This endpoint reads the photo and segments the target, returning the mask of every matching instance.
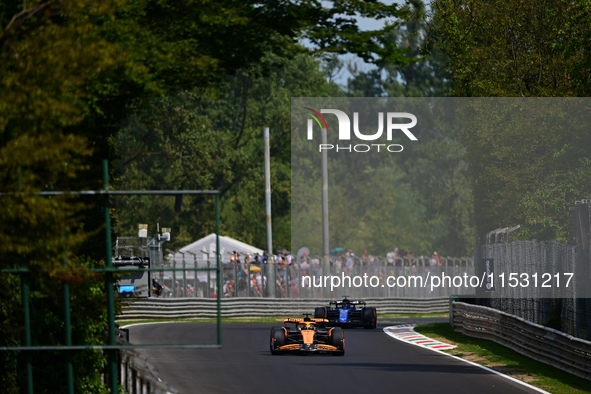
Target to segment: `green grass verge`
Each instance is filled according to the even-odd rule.
[[[474,338],[453,331],[448,323],[435,323],[415,326],[415,331],[433,339],[458,346],[456,348],[445,352],[477,363],[524,381],[534,386],[554,394],[579,393],[591,393],[591,381],[580,378],[545,364],[536,361],[517,353],[512,350],[488,340]]]
[[[449,318],[449,313],[408,313],[406,314],[394,314],[390,315],[384,314],[378,314],[378,323],[380,319],[389,319],[410,318],[418,318],[416,319],[425,318],[439,318],[437,317],[445,318]]]

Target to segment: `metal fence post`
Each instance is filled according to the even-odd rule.
[[[182,257],[183,277],[183,297],[186,298],[187,296],[187,287],[186,270],[186,266],[185,255],[183,252],[179,251],[179,253],[181,253],[183,257]]]
[[[220,347],[222,344],[222,339],[221,316],[221,296],[222,286],[220,252],[219,245],[220,219],[219,192],[216,195],[216,255],[217,263],[216,265],[217,269],[216,273],[217,279],[217,284],[218,288],[216,293],[217,297],[217,322],[218,344]]]

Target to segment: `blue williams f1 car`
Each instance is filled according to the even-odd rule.
[[[328,307],[319,307],[315,308],[314,318],[328,319],[328,325],[332,326],[349,327],[362,327],[368,329],[375,329],[377,326],[377,311],[375,307],[367,307],[365,301],[351,301],[345,297],[342,301],[331,301]]]

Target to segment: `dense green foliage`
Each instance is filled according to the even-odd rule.
[[[589,94],[591,13],[588,2],[434,0],[432,17],[424,22],[421,3],[386,5],[377,1],[340,0],[327,9],[324,2],[275,0],[262,3],[249,0],[138,0],[72,1],[37,0],[0,3],[0,188],[2,203],[0,214],[0,269],[29,268],[34,345],[64,343],[62,284],[70,285],[75,344],[104,343],[105,306],[103,277],[90,274],[88,269],[104,266],[104,228],[101,198],[39,197],[38,191],[98,189],[102,187],[101,160],[109,158],[114,187],[122,189],[219,189],[222,194],[222,233],[262,247],[265,239],[263,174],[261,129],[267,125],[271,131],[274,247],[291,248],[291,183],[290,97],[368,96],[373,97],[496,96],[584,96]],[[437,123],[403,159],[381,166],[363,157],[355,172],[345,166],[335,170],[334,179],[344,179],[341,189],[334,189],[333,222],[343,233],[335,232],[335,245],[381,253],[395,245],[422,254],[434,250],[453,256],[469,252],[475,222],[479,233],[521,223],[521,237],[565,240],[567,228],[566,205],[591,195],[591,168],[587,153],[591,137],[583,128],[588,111],[585,101],[555,104],[540,101],[537,108],[472,106],[462,113],[490,120],[488,128],[448,129]],[[113,199],[116,235],[134,236],[138,223],[173,227],[173,248],[214,231],[213,198],[186,197]],[[9,289],[0,300],[0,341],[3,346],[22,344],[21,275],[0,273],[0,280]],[[64,392],[64,355],[46,353],[34,355],[35,392]],[[74,354],[77,392],[99,392],[102,356],[91,351]],[[23,353],[2,352],[0,382],[3,392],[22,392],[25,385]],[[329,82],[339,66],[335,54],[353,53],[378,67],[375,71],[354,74],[345,88]],[[297,178],[306,188],[295,203],[317,211],[316,200],[309,198],[318,186]],[[383,29],[363,32],[356,23],[359,17],[389,20]],[[348,212],[367,219],[354,228],[346,221]],[[346,195],[360,196],[367,205],[348,205]],[[337,245],[341,238],[357,237],[356,245]],[[578,116],[562,120],[565,109]],[[509,116],[517,108],[529,116]],[[551,118],[538,119],[541,110],[550,113]],[[544,123],[544,127],[532,128],[530,120]],[[380,235],[368,239],[370,226]]]
[[[383,113],[392,108],[403,108],[421,119],[421,127],[414,132],[419,140],[412,142],[404,138],[394,141],[404,147],[397,153],[371,151],[361,154],[332,150],[328,151],[328,191],[330,248],[350,248],[360,255],[365,249],[369,253],[383,256],[391,249],[396,248],[419,255],[431,255],[435,250],[444,255],[462,256],[469,255],[473,240],[471,198],[467,168],[462,147],[455,138],[453,111],[450,100],[426,98],[390,98],[386,100],[365,100],[342,98],[323,100],[303,99],[294,104],[294,109],[307,105],[325,108],[338,108],[348,113],[372,114]],[[322,216],[320,158],[317,147],[306,140],[305,131],[295,129],[292,138],[292,219],[292,234],[297,246],[306,245],[312,250],[321,250],[322,238],[320,230]],[[376,130],[378,117],[371,117],[363,122],[363,130]],[[328,144],[339,145],[338,135],[328,136]],[[306,124],[303,112],[300,118],[294,117],[293,124]],[[328,119],[329,128],[337,126]]]
[[[372,1],[343,1],[328,10],[318,1],[280,1],[265,2],[226,0],[194,0],[176,1],[142,0],[71,1],[36,0],[0,3],[0,192],[21,194],[3,196],[0,225],[0,269],[28,267],[34,346],[64,343],[64,329],[61,290],[64,283],[70,284],[75,345],[104,343],[105,306],[103,277],[90,274],[87,269],[103,265],[104,233],[101,201],[90,198],[40,197],[37,191],[98,189],[102,186],[101,161],[117,157],[113,143],[122,143],[119,152],[127,152],[144,127],[153,128],[149,141],[157,146],[136,143],[137,156],[122,157],[112,174],[119,178],[118,187],[218,188],[224,192],[224,221],[238,236],[261,233],[260,219],[253,208],[260,177],[255,170],[261,149],[258,140],[261,123],[286,123],[283,106],[292,92],[326,94],[321,90],[306,90],[305,81],[317,80],[312,61],[300,58],[301,70],[292,69],[292,85],[285,84],[278,70],[301,53],[320,51],[339,53],[354,52],[368,60],[399,58],[399,52],[375,45],[372,38],[382,32],[359,32],[354,16],[394,19],[407,16],[403,7]],[[0,337],[3,346],[22,344],[23,332],[19,275],[1,273],[2,283],[10,289],[0,301]],[[274,168],[276,213],[288,226],[278,226],[279,239],[288,240],[289,167],[285,158],[289,156],[288,140],[274,134],[274,155],[283,157]],[[65,356],[45,353],[33,357],[34,392],[65,392]],[[190,214],[168,224],[179,228],[179,241],[211,231],[211,202],[176,202]],[[92,352],[75,354],[76,392],[99,392],[102,357]],[[26,383],[22,353],[4,352],[0,356],[5,367],[0,378],[3,392],[23,392]],[[134,219],[120,214],[120,229]],[[145,219],[159,221],[164,209]],[[313,49],[304,49],[299,40],[307,40]],[[149,168],[150,181],[139,176]],[[178,171],[188,163],[192,173]],[[263,99],[263,90],[271,88],[271,95]],[[222,84],[228,76],[235,75],[232,81]],[[185,112],[202,109],[208,113]]]
[[[563,28],[574,17],[575,3],[567,1],[557,1],[549,2],[538,0],[516,3],[499,1],[483,2],[475,1],[437,0],[432,3],[434,10],[431,33],[432,44],[441,49],[449,59],[449,66],[456,88],[456,95],[465,97],[512,96],[532,97],[539,96],[568,96],[573,94],[567,75],[573,67],[571,55],[555,48],[564,40]]]
[[[70,284],[73,340],[78,344],[95,344],[103,341],[105,309],[102,279],[86,273],[84,269],[95,265],[84,256],[84,246],[96,229],[86,217],[93,201],[59,197],[40,197],[33,193],[43,190],[77,190],[80,186],[80,180],[87,171],[92,149],[85,135],[68,133],[66,129],[80,122],[89,107],[84,87],[93,75],[108,69],[116,62],[118,55],[91,20],[112,14],[112,3],[90,6],[84,2],[71,2],[60,7],[52,2],[30,2],[25,10],[15,3],[0,5],[0,85],[3,93],[0,99],[0,184],[3,193],[24,192],[18,195],[2,196],[0,215],[0,269],[26,267],[32,272],[20,278],[26,278],[30,288],[32,336],[32,345],[51,345],[65,342],[62,296],[62,283]],[[1,278],[4,289],[0,310],[0,337],[3,345],[14,346],[23,343],[23,324],[19,277],[2,273]],[[54,379],[56,375],[65,376],[66,353],[41,352],[32,355],[36,392],[64,392],[65,379]],[[76,364],[76,389],[81,392],[99,392],[101,387],[100,374],[102,358],[93,351],[75,353],[73,357]],[[0,378],[3,392],[24,392],[24,353],[3,352],[0,356],[5,367]]]
[[[433,112],[426,116],[440,120],[420,134],[420,143],[405,151],[395,162],[389,173],[385,173],[388,168],[371,168],[367,170],[376,175],[376,180],[366,183],[380,187],[387,185],[393,189],[383,194],[394,201],[389,203],[397,210],[389,215],[382,210],[387,205],[385,201],[379,203],[368,196],[368,206],[375,209],[375,213],[367,213],[367,217],[374,217],[373,223],[379,223],[379,231],[371,236],[371,240],[359,241],[375,252],[383,254],[393,246],[406,250],[412,250],[417,254],[429,254],[435,250],[444,255],[461,256],[470,254],[475,237],[471,186],[469,176],[465,150],[459,139],[461,129],[449,126],[455,124],[455,120],[447,118],[445,114]],[[399,29],[388,34],[387,40],[404,52],[407,59],[418,60],[401,64],[386,62],[379,63],[377,69],[366,72],[356,72],[348,82],[348,94],[358,97],[448,97],[453,90],[451,74],[444,70],[444,59],[439,51],[433,50],[428,57],[425,52],[426,25],[423,7],[418,7],[413,18],[401,24]],[[350,179],[352,191],[360,180]],[[383,239],[375,250],[373,244],[378,238]],[[383,195],[379,192],[373,196]]]
[[[467,127],[460,135],[467,152],[475,203],[475,220],[479,235],[500,228],[522,225],[521,230],[514,234],[524,239],[568,240],[568,205],[591,196],[590,169],[588,159],[589,133],[583,131],[589,106],[585,101],[558,100],[552,101],[484,101],[464,112],[466,121],[479,115],[482,127]],[[430,21],[428,47],[446,55],[445,71],[451,75],[457,96],[482,97],[556,97],[588,95],[589,55],[589,1],[580,2],[535,0],[523,2],[452,0],[434,0],[432,4],[433,14]]]
[[[272,211],[275,245],[279,248],[288,248],[290,244],[290,159],[290,96],[316,96],[331,95],[337,87],[327,83],[316,62],[304,55],[290,59],[280,59],[269,56],[264,60],[278,64],[262,75],[262,66],[239,72],[220,87],[215,98],[209,91],[179,92],[173,96],[157,99],[129,119],[113,141],[119,156],[118,170],[122,173],[116,184],[122,189],[171,189],[220,190],[222,194],[221,232],[264,248],[265,235],[262,125],[270,128],[270,149],[272,164]],[[173,245],[182,246],[215,231],[214,200],[210,197],[185,197],[159,199],[131,198],[121,199],[117,208],[121,234],[134,234],[138,224],[149,220],[152,227],[159,223],[173,228]]]

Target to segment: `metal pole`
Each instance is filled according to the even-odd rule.
[[[187,298],[187,291],[186,272],[186,266],[185,255],[184,253],[179,251],[179,253],[181,253],[183,257],[182,263],[183,269],[183,297]]]
[[[298,269],[298,278],[296,282],[296,287],[300,285],[301,279],[301,256],[299,256],[297,257]],[[302,290],[298,289],[298,298],[302,299],[301,298],[301,291]],[[310,269],[311,271],[311,266]],[[310,262],[309,263],[310,265]]]
[[[112,346],[116,346],[115,337],[115,315],[114,306],[113,283],[113,276],[111,271],[106,272],[106,288],[108,308],[108,345]],[[109,196],[105,193],[104,201],[106,240],[106,267],[113,270],[112,255],[112,251],[111,228],[110,217]],[[109,369],[111,392],[114,394],[118,394],[117,368],[116,361],[116,349],[109,351]],[[108,164],[108,160],[103,160],[104,191],[108,191],[109,187]]]
[[[194,290],[193,297],[195,298],[197,297],[198,281],[199,283],[198,278],[197,272],[198,266],[197,256],[196,254],[189,251],[186,252],[189,253],[193,255],[194,257],[194,280],[193,282],[194,286]]]
[[[173,260],[172,265],[173,263],[172,277],[171,286],[172,294],[172,298],[177,298],[176,278],[176,257],[174,257]]]
[[[233,263],[233,268],[234,286],[233,284],[234,297],[238,297],[238,290],[239,278],[238,274],[239,272],[238,268],[239,264],[240,264],[238,259],[236,259],[234,265]]]
[[[327,158],[327,151],[325,148],[322,152],[321,160],[322,178],[322,229],[323,251],[323,262],[322,267],[323,275],[330,275],[329,245],[329,222],[328,199],[328,181]],[[325,147],[327,143],[327,128],[322,128],[321,137],[322,143]],[[329,292],[328,288],[324,288],[324,296],[329,298]]]
[[[247,297],[250,297],[251,295],[251,287],[250,274],[251,276],[250,269],[250,262],[249,264],[245,263],[245,267],[247,280]]]
[[[207,276],[207,296],[204,298],[211,298],[211,271],[209,270],[210,266],[210,263],[209,254],[208,252],[207,263],[207,269],[208,267]]]
[[[207,295],[203,298],[211,298],[211,284],[210,279],[211,281],[210,273],[211,271],[209,270],[210,266],[210,253],[205,251],[206,250],[201,250],[201,252],[205,254],[207,257],[207,269],[208,267],[207,276]]]
[[[270,259],[273,253],[272,240],[271,202],[270,168],[270,149],[269,130],[268,126],[263,128],[264,150],[264,166],[265,188],[265,211],[266,225],[267,247],[267,264],[271,263]],[[268,296],[273,298],[276,296],[275,287],[275,270],[273,269],[267,271],[269,275],[268,280]]]
[[[222,281],[221,274],[220,247],[219,242],[220,220],[219,194],[216,194],[216,249],[217,279],[217,284],[218,288],[216,292],[217,298],[217,327],[218,345],[221,346],[222,344],[222,338],[221,315],[221,301]]]

